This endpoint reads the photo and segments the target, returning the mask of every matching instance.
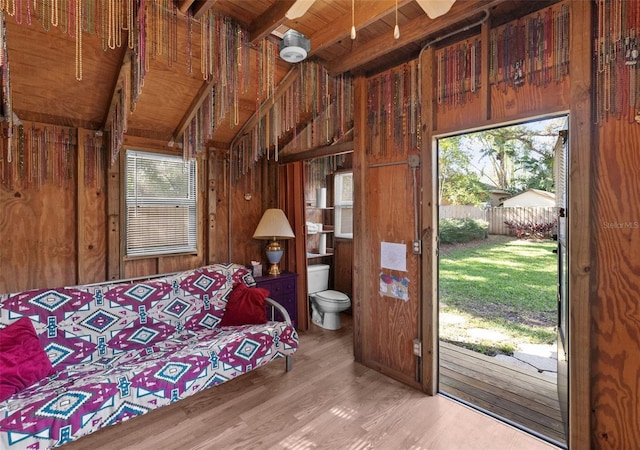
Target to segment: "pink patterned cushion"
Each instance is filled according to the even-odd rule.
[[[0,331],[0,403],[12,395],[54,373],[52,365],[46,353],[41,346],[32,323],[28,317],[24,317]]]

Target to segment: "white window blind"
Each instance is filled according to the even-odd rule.
[[[334,202],[334,211],[335,215],[334,220],[335,224],[334,235],[340,238],[353,238],[353,172],[337,173],[334,178],[334,191],[335,195]]]
[[[138,256],[197,252],[197,228],[196,167],[195,160],[185,161],[180,157],[133,150],[126,150],[126,256]]]

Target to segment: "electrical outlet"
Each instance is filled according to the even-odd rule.
[[[422,345],[421,341],[417,338],[416,337],[413,341],[413,353],[415,356],[422,357]]]
[[[412,250],[413,254],[420,254],[422,253],[421,248],[421,241],[417,240],[413,240],[415,241],[412,241]]]

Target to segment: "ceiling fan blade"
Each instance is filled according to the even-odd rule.
[[[287,19],[292,20],[303,16],[315,1],[316,0],[297,0],[290,8],[285,15]]]
[[[456,0],[415,0],[419,5],[425,12],[429,18],[434,19],[448,12],[455,1]]]

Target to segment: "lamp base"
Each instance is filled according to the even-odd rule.
[[[268,274],[274,276],[280,274],[279,263],[283,255],[283,249],[279,242],[274,240],[267,245],[266,250],[267,258],[270,264]]]
[[[278,263],[271,263],[271,264],[268,271],[268,275],[273,276],[275,276],[280,275],[281,271],[280,271]]]

